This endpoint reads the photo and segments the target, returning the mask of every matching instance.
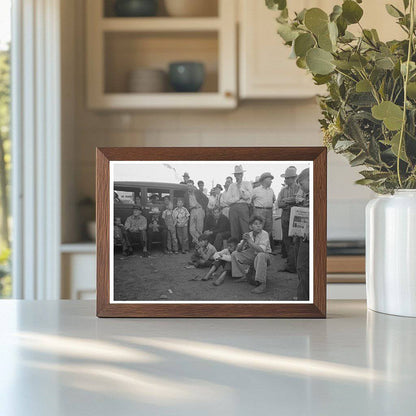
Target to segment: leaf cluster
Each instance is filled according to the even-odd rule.
[[[313,79],[317,85],[326,85],[328,93],[324,96],[319,97],[322,114],[321,124],[325,145],[348,158],[351,166],[364,166],[362,177],[357,183],[368,186],[377,193],[390,193],[399,188],[416,188],[416,59],[411,22],[413,10],[409,5],[409,0],[403,0],[402,11],[389,3],[384,7],[406,34],[407,40],[381,41],[376,30],[363,28],[360,22],[364,13],[359,0],[345,0],[340,4],[335,5],[330,14],[319,8],[303,9],[290,18],[286,0],[265,0],[269,8],[280,11],[277,21],[277,32],[286,44],[292,48],[292,55],[296,60],[296,65],[312,74]],[[347,29],[352,25],[358,25],[357,36]]]

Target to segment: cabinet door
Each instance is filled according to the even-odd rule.
[[[309,74],[305,71],[298,68],[294,60],[289,58],[291,50],[283,42],[276,32],[277,26],[275,18],[279,12],[269,10],[266,6],[264,0],[239,0],[240,37],[239,52],[239,89],[241,98],[307,98],[326,91],[321,87],[315,86]],[[365,28],[377,28],[381,40],[403,39],[403,33],[393,19],[386,11],[384,3],[373,0],[369,0],[360,4],[365,13],[361,22]],[[341,0],[299,0],[292,2],[288,2],[290,12],[299,11],[304,8],[319,7],[329,13],[334,4],[341,4]],[[358,25],[349,26],[349,30],[357,34],[361,31]],[[402,9],[402,0],[393,0],[388,2]]]
[[[239,57],[239,89],[241,98],[304,98],[316,95],[319,90],[314,84],[310,75],[296,66],[295,60],[289,58],[291,51],[289,47],[285,46],[276,31],[277,27],[275,18],[279,12],[269,10],[263,0],[239,0],[240,21],[239,30],[240,34]],[[317,5],[318,1],[298,0],[296,4],[296,10],[301,10],[305,7],[312,7],[311,3]]]

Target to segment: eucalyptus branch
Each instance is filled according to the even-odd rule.
[[[403,88],[404,94],[402,124],[400,132],[400,136],[398,149],[397,162],[397,171],[398,181],[401,188],[402,186],[402,182],[400,168],[400,158],[402,150],[403,145],[404,135],[406,124],[406,111],[408,99],[407,98],[407,86],[409,78],[409,71],[412,53],[413,46],[414,28],[414,6],[415,0],[410,0],[410,26],[408,42],[408,47],[406,65],[406,69],[404,79],[404,84]]]

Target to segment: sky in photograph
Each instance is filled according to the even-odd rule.
[[[0,49],[6,49],[7,44],[10,40],[11,36],[11,15],[10,11],[11,7],[11,0],[0,0]]]
[[[196,163],[176,162],[169,161],[165,163],[148,163],[138,162],[118,163],[114,164],[114,181],[143,181],[158,182],[179,183],[182,179],[183,172],[188,172],[191,178],[195,181],[195,186],[198,180],[203,180],[207,189],[209,190],[218,183],[223,185],[227,176],[233,176],[234,168],[235,164],[242,164],[245,171],[244,178],[246,180],[253,181],[264,172],[271,172],[275,178],[272,184],[272,187],[276,194],[281,190],[283,179],[279,176],[283,174],[288,166],[295,166],[299,174],[304,169],[310,166],[310,162],[247,162],[220,162],[208,163],[200,162]]]

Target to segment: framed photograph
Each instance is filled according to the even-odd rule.
[[[327,150],[323,147],[159,148],[97,148],[97,317],[287,317],[325,318],[326,314],[326,205]]]

